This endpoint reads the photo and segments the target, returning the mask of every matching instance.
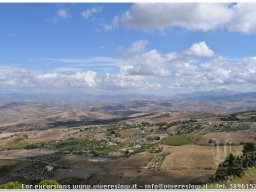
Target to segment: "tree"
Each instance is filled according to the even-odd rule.
[[[256,151],[256,147],[255,147],[254,143],[250,142],[246,143],[245,143],[243,147],[243,152],[242,150],[243,154],[244,155],[247,153]]]
[[[250,142],[249,143],[245,143],[243,149],[243,167],[245,168],[255,166],[256,162],[256,147],[255,147],[254,143]]]
[[[218,181],[224,180],[229,176],[241,176],[243,172],[243,167],[241,165],[242,159],[238,156],[234,156],[232,153],[228,155],[224,161],[220,163],[216,171],[215,176],[215,180]]]
[[[242,156],[234,156],[232,153],[228,155],[224,161],[220,163],[216,171],[215,176],[215,180],[217,181],[224,180],[229,176],[241,176],[246,168],[251,167],[256,165],[256,147],[254,143],[250,142],[249,143],[245,143],[243,147]]]

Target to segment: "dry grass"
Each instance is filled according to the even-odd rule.
[[[134,155],[128,158],[125,158],[114,160],[107,162],[106,163],[106,167],[115,168],[141,168],[146,167],[147,163],[152,159],[154,155],[150,153],[146,152],[142,152]]]
[[[0,151],[0,159],[21,159],[34,156],[43,155],[52,154],[53,152],[54,151],[35,149],[31,149],[27,150],[23,149],[18,149],[16,150],[10,150],[4,151]]]
[[[121,137],[125,138],[129,137],[133,137],[138,134],[139,130],[139,128],[133,128],[131,129],[124,129],[119,131],[121,132],[119,132],[121,136]]]
[[[247,131],[238,131],[236,132],[227,132],[229,133],[223,132],[216,132],[210,133],[203,135],[201,141],[198,143],[205,145],[213,145],[208,142],[210,138],[211,139],[215,140],[217,144],[224,144],[228,143],[231,144],[240,145],[241,142],[246,142],[253,141],[255,137],[251,132]]]
[[[242,149],[242,146],[216,146],[218,147],[210,146],[184,145],[182,146],[167,146],[163,145],[163,151],[171,153],[164,159],[162,165],[162,169],[172,173],[174,172],[179,175],[188,177],[195,178],[199,176],[204,177],[208,177],[214,174],[219,163],[225,159],[226,155],[231,152],[235,154],[240,153]]]

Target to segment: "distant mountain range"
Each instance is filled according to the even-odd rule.
[[[194,93],[180,95],[180,98],[177,94],[176,98],[188,100],[200,100],[204,101],[215,100],[230,100],[228,101],[243,99],[256,99],[256,92],[247,92],[243,93],[227,91],[204,91],[206,92],[200,91],[202,92],[192,92]]]
[[[0,100],[25,101],[52,101],[77,102],[87,102],[85,101],[91,102],[95,101],[96,102],[118,101],[135,100],[152,100],[156,101],[175,100],[188,100],[192,101],[194,100],[198,101],[223,100],[227,100],[232,101],[230,100],[247,99],[256,99],[256,92],[247,92],[243,93],[224,90],[220,90],[216,91],[204,91],[188,93],[183,94],[179,94],[171,96],[145,95],[128,94],[124,95],[100,95],[80,93],[74,94],[71,93],[67,94],[46,94],[14,93],[10,93],[0,94]]]
[[[57,127],[67,125],[94,124],[105,122],[109,123],[126,120],[143,121],[141,120],[152,121],[176,121],[178,117],[182,117],[187,114],[191,114],[190,118],[200,118],[204,116],[209,116],[223,114],[229,114],[234,112],[249,111],[256,111],[256,92],[248,93],[241,93],[229,92],[224,90],[213,92],[196,92],[188,94],[183,94],[170,97],[164,96],[130,95],[101,95],[97,96],[93,95],[80,95],[69,99],[67,94],[61,98],[55,97],[47,97],[47,95],[35,95],[29,94],[17,95],[1,95],[0,102],[0,130],[2,126],[14,130],[20,129],[25,130],[31,128],[31,126],[41,129],[47,128],[49,126]],[[170,118],[169,113],[173,113],[173,118]]]

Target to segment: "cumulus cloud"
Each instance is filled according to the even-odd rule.
[[[155,79],[151,80],[146,76],[130,75],[129,75],[122,73],[116,74],[112,74],[106,73],[108,74],[103,74],[101,77],[101,88],[105,90],[118,91],[120,91],[120,89],[124,90],[128,90],[132,92],[137,91],[145,90],[149,89],[149,90],[162,88],[161,87],[161,85],[159,83],[155,82]]]
[[[212,56],[214,55],[214,51],[210,49],[204,41],[196,43],[194,43],[189,49],[184,52],[189,55],[199,56],[203,56],[207,57]]]
[[[241,84],[241,83],[246,85],[256,83],[256,71],[256,58],[254,57],[248,57],[240,59],[229,59],[221,57],[220,57],[213,60],[202,65],[202,70],[204,73],[206,78],[211,81],[213,80],[217,81],[222,84],[229,85]]]
[[[168,28],[177,27],[184,28],[190,30],[208,31],[218,29],[226,29],[230,31],[239,32],[249,34],[256,33],[256,23],[255,19],[256,13],[256,4],[241,3],[233,4],[223,3],[219,4],[215,3],[202,3],[184,4],[174,3],[164,4],[158,3],[152,4],[148,3],[146,4],[140,3],[138,4],[133,4],[130,9],[125,12],[121,15],[115,17],[112,22],[107,27],[112,29],[112,28],[116,27],[121,24],[125,25],[127,27],[138,28],[144,30],[164,30]]]
[[[23,86],[29,87],[33,86],[33,80],[34,80],[33,76],[29,70],[21,68],[15,67],[4,66],[0,66],[0,75],[1,73],[0,82],[0,87],[6,87],[10,86],[14,88],[24,87]]]
[[[232,20],[229,24],[228,28],[230,31],[234,31],[243,33],[248,34],[256,33],[256,22],[254,18],[256,18],[256,5],[255,3],[251,4],[242,3],[240,4],[235,4],[237,5],[233,6],[233,9],[236,14],[234,14],[234,16]]]
[[[143,75],[148,76],[152,75],[159,76],[163,76],[161,77],[167,76],[171,73],[164,68],[164,59],[160,53],[156,50],[150,50],[150,51],[140,54],[125,60],[125,68],[124,66],[123,71],[125,74],[136,75]]]
[[[92,71],[86,71],[82,72],[72,72],[68,73],[62,72],[53,72],[37,74],[34,74],[34,78],[37,84],[39,84],[43,83],[53,87],[75,87],[88,88],[92,88],[97,86],[96,72]]]
[[[94,15],[101,12],[102,10],[102,8],[100,7],[93,7],[88,9],[87,9],[81,12],[81,14],[84,19],[88,19]]]
[[[142,65],[138,71],[136,67],[127,65],[127,69],[123,69],[120,65],[120,71],[116,73],[101,73],[91,70],[77,70],[72,71],[54,70],[42,72],[30,70],[22,68],[4,66],[0,65],[0,73],[2,74],[0,78],[0,90],[10,91],[11,90],[22,91],[28,89],[32,92],[36,90],[45,90],[46,92],[57,91],[61,89],[70,90],[76,89],[82,92],[91,92],[97,90],[103,93],[109,92],[116,93],[124,92],[122,90],[133,92],[140,92],[144,90],[152,91],[155,89],[159,90],[159,93],[166,93],[169,86],[170,92],[184,91],[182,92],[213,90],[223,88],[233,90],[254,91],[256,87],[256,57],[249,57],[238,59],[233,59],[221,57],[211,59],[201,64],[200,60],[181,59],[177,58],[168,61],[164,55],[159,56],[157,51],[143,52],[146,56],[139,59],[150,58],[149,54],[153,54],[148,68]],[[164,69],[172,74],[162,78],[158,73],[156,74],[149,68],[153,66],[154,72],[163,68],[154,68],[159,61],[163,63],[162,59],[169,67]]]
[[[103,93],[109,92],[114,93],[124,93],[126,92],[139,93],[146,91],[150,92],[158,90],[159,94],[165,94],[179,91],[181,92],[213,90],[223,88],[233,90],[254,91],[256,88],[256,57],[248,57],[236,59],[221,57],[210,57],[203,60],[193,56],[210,56],[209,52],[200,49],[208,47],[204,42],[195,43],[187,50],[189,54],[179,53],[173,53],[161,54],[157,49],[147,50],[146,41],[139,40],[133,43],[125,50],[130,52],[129,56],[124,56],[117,58],[105,57],[83,58],[47,58],[42,61],[48,64],[58,63],[61,68],[57,68],[47,71],[36,71],[29,69],[0,65],[0,91],[7,91],[14,90],[19,91],[28,90],[32,92],[36,90],[44,90],[47,92],[62,90],[66,90],[70,91],[77,90],[90,93],[96,91]],[[115,66],[115,70],[108,72],[103,72],[96,69],[96,65],[100,67]],[[201,45],[206,45],[197,47],[193,45]]]
[[[67,89],[73,87],[89,88],[93,88],[97,86],[96,72],[92,71],[88,71],[72,72],[66,73],[61,71],[57,72],[39,72],[22,68],[3,66],[0,65],[0,73],[3,74],[0,78],[0,88],[8,90],[17,90],[21,91],[28,88],[33,92],[35,88],[36,89],[42,89],[50,92],[52,90],[60,88],[65,88]]]
[[[228,8],[227,4],[180,4],[176,3],[164,4],[157,3],[155,4],[135,4],[127,11],[119,17],[119,22],[120,22],[129,27],[133,27],[147,29],[159,29],[163,30],[169,27],[181,27],[189,29],[199,30],[206,31],[222,27],[228,22],[229,22],[233,15],[233,11]]]
[[[70,78],[75,80],[74,82],[78,83],[78,85],[80,85],[79,83],[84,83],[87,85],[85,86],[91,87],[95,87],[97,83],[96,76],[96,72],[92,71],[89,71],[85,72],[79,72],[75,74],[70,76]]]
[[[121,69],[122,73],[129,75],[133,75],[154,76],[159,76],[164,77],[170,75],[170,71],[166,70],[164,65],[165,63],[165,56],[160,54],[157,50],[153,49],[153,50],[145,51],[146,45],[149,43],[146,41],[141,40],[134,42],[130,47],[125,50],[125,52],[129,53],[127,58],[123,58],[123,65],[121,65]]]

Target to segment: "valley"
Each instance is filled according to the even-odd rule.
[[[213,177],[220,162],[230,153],[241,155],[244,142],[256,142],[256,112],[250,102],[250,105],[244,101],[234,101],[233,105],[220,101],[203,101],[207,103],[192,101],[131,101],[93,105],[60,105],[52,103],[29,102],[20,103],[2,102],[0,108],[0,184],[12,181],[18,181],[28,184],[35,184],[42,180],[55,180],[62,184],[131,184],[136,183],[143,188],[144,184],[200,184],[214,181]]]

